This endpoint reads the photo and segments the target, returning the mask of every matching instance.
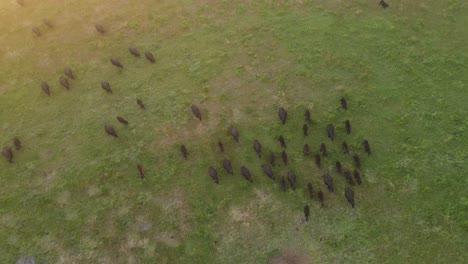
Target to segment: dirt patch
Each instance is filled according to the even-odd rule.
[[[278,256],[274,257],[268,260],[268,264],[308,264],[312,263],[309,257],[305,255],[302,254],[298,254],[288,250],[284,250],[280,256]]]

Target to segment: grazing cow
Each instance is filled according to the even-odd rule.
[[[138,99],[136,100],[137,104],[141,107],[139,108],[145,109],[145,105],[143,103],[141,99]]]
[[[279,141],[282,148],[286,148],[286,145],[285,140],[281,134],[278,139],[278,141]]]
[[[319,153],[315,154],[315,163],[319,169],[320,167],[321,169],[321,159],[319,154],[317,154]]]
[[[46,19],[43,19],[44,24],[50,28],[53,28],[53,24],[52,23],[49,19],[45,18]]]
[[[110,85],[109,83],[105,81],[101,81],[101,85],[102,89],[103,89],[107,92],[112,94],[112,89],[111,91]]]
[[[69,84],[68,80],[64,77],[62,75],[59,79],[60,84],[65,88],[68,90],[69,88]]]
[[[356,181],[358,184],[359,185],[361,185],[362,182],[359,171],[358,170],[354,170],[354,177]]]
[[[334,137],[334,128],[333,124],[328,124],[327,127],[327,134],[329,138],[333,141]]]
[[[282,176],[280,182],[280,187],[283,192],[287,191],[286,190],[286,182],[284,176]]]
[[[95,24],[95,27],[98,32],[102,34],[104,34],[106,32],[103,26],[99,24]]]
[[[150,62],[154,64],[155,63],[155,59],[152,53],[148,51],[146,53],[145,51],[145,56]]]
[[[335,166],[337,173],[341,174],[342,172],[342,167],[340,162],[338,161],[336,161]]]
[[[383,0],[381,0],[379,3],[380,6],[385,9],[385,8],[389,7],[388,3],[387,3]]]
[[[352,205],[352,207],[353,209],[355,205],[354,198],[354,193],[350,187],[345,187],[345,196],[350,204]]]
[[[287,116],[287,114],[286,110],[282,107],[280,107],[278,113],[278,114],[283,125],[285,124]]]
[[[232,175],[233,175],[233,169],[231,163],[229,159],[224,158],[223,161],[223,166],[224,168],[227,172],[228,173]]]
[[[137,170],[139,175],[141,179],[143,179],[145,175],[143,169],[142,165],[138,164],[140,165],[137,165]]]
[[[5,146],[2,150],[2,155],[6,158],[9,163],[13,163],[13,153],[11,149],[12,148],[6,147]]]
[[[273,174],[272,168],[267,164],[262,164],[262,168],[265,174],[270,178],[274,180],[275,180],[275,178]]]
[[[24,1],[22,0],[16,0],[16,1],[19,5],[24,6]]]
[[[288,162],[288,158],[286,152],[284,151],[282,151],[281,155],[284,165],[287,166]]]
[[[64,70],[65,76],[66,74],[69,78],[74,79],[74,76],[72,71],[69,67],[65,67]]]
[[[192,105],[191,108],[193,114],[201,121],[202,119],[201,112],[197,106],[196,105]]]
[[[305,144],[303,150],[304,155],[307,156],[310,154],[310,149],[309,144]]]
[[[40,31],[36,26],[32,26],[32,32],[36,34],[37,37],[40,37],[41,36],[41,32]]]
[[[271,166],[275,166],[275,154],[272,152],[270,152],[269,161],[271,165]]]
[[[261,145],[259,141],[258,140],[254,140],[253,147],[259,158],[261,158]]]
[[[366,153],[368,153],[369,156],[371,153],[370,145],[369,144],[368,140],[364,140],[363,143],[364,149]]]
[[[248,169],[244,166],[242,166],[241,169],[241,173],[245,179],[252,183],[253,183],[253,181],[250,173]]]
[[[239,133],[237,129],[233,126],[231,124],[230,128],[230,132],[233,137],[236,141],[237,142],[239,142]]]
[[[188,152],[187,154],[187,149],[183,143],[180,147],[180,149],[181,153],[185,160],[186,158],[187,160]]]
[[[325,185],[326,184],[329,191],[329,192],[333,192],[334,190],[333,185],[333,181],[331,175],[328,173],[327,173],[323,176],[324,180]]]
[[[212,166],[209,166],[209,174],[210,176],[216,184],[219,184],[219,180],[216,169]]]
[[[348,183],[348,184],[353,185],[354,185],[354,181],[352,177],[351,172],[348,170],[347,169],[344,173],[344,175]]]
[[[359,169],[361,168],[360,159],[358,155],[356,153],[353,157],[356,168]]]
[[[320,151],[325,158],[328,154],[327,149],[325,143],[322,143],[320,146]]]
[[[342,150],[344,154],[348,154],[349,152],[349,148],[347,143],[346,142],[345,140],[342,144]]]
[[[224,146],[222,142],[220,141],[218,141],[218,148],[220,152],[224,152]]]
[[[320,188],[318,192],[318,197],[321,203],[321,207],[325,206],[324,205],[324,195],[322,191],[321,190]]]
[[[306,204],[304,208],[304,213],[306,221],[307,222],[308,222],[310,213],[310,210],[309,205]]]
[[[311,114],[309,109],[306,109],[304,114],[305,118],[306,123],[307,122],[311,122]]]
[[[314,196],[313,191],[313,187],[311,183],[309,182],[307,185],[307,187],[310,199],[313,199]]]
[[[115,58],[111,58],[110,61],[113,65],[120,68],[124,68],[122,64],[119,60]]]
[[[340,100],[342,108],[346,110],[348,109],[347,104],[347,102],[345,98],[341,98]]]
[[[296,188],[296,178],[295,174],[291,171],[288,171],[288,180],[291,185],[292,189],[295,190]]]
[[[20,141],[16,136],[13,141],[14,145],[16,149],[16,150],[20,150],[21,148],[21,143]]]
[[[105,126],[105,132],[110,135],[117,138],[118,136],[116,132],[112,126],[106,125]]]
[[[303,132],[304,136],[307,136],[308,134],[308,127],[305,123],[303,126]]]
[[[132,55],[136,57],[140,57],[140,54],[137,49],[133,47],[129,47],[128,50]]]
[[[121,123],[125,125],[128,125],[128,121],[123,118],[124,117],[117,116],[117,120]]]
[[[350,122],[351,121],[347,120],[346,119],[345,124],[347,134],[350,134],[351,132],[351,127]]]
[[[42,81],[41,83],[41,87],[44,93],[46,93],[49,97],[50,95],[50,89],[48,85],[45,81]]]

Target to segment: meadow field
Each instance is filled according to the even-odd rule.
[[[11,146],[15,136],[21,140],[22,149],[13,149],[13,164],[0,155],[0,263],[13,263],[28,255],[38,263],[296,263],[468,263],[468,48],[468,8],[465,0],[388,0],[389,8],[383,9],[376,0],[107,0],[24,0],[23,6],[12,0],[0,1],[0,148]],[[339,159],[345,167],[353,168],[352,156],[341,153],[341,144],[345,140],[360,157],[362,184],[353,186],[356,208],[351,208],[343,194],[346,181],[334,171],[334,162]],[[279,182],[265,177],[260,164],[267,162],[269,152],[277,153],[275,176],[285,176],[290,169],[297,175],[297,190],[280,191]],[[330,151],[318,169],[312,156],[303,156],[302,147],[307,142],[315,154],[323,141]],[[65,66],[71,68],[75,76],[68,91],[58,84]],[[307,194],[307,182],[324,191],[325,207]],[[285,167],[278,156],[282,150],[276,138],[282,134],[286,139],[289,164]],[[321,175],[331,172],[337,190],[329,194]],[[310,109],[309,135],[303,137],[304,109]],[[233,162],[234,175],[227,175],[221,163],[226,156]],[[254,183],[247,182],[239,173],[241,165],[250,168]],[[331,142],[325,130],[328,123],[334,123],[337,137]],[[256,138],[262,143],[262,159],[258,158],[251,145]],[[240,143],[236,143],[227,130],[233,124],[240,132]],[[278,107],[285,107],[289,116],[283,126],[278,117]],[[219,185],[215,184],[208,174],[209,165],[218,170]],[[114,127],[119,137],[114,139],[103,131],[106,124]],[[195,103],[204,117],[198,121],[189,109]],[[366,156],[360,143],[367,138],[373,153]],[[112,57],[118,58],[125,67],[119,70],[108,61]],[[144,58],[143,52],[151,51],[157,60],[154,65]],[[108,81],[114,93],[108,94],[100,86],[101,81]],[[138,59],[127,52],[132,45],[143,54]],[[303,205],[310,205],[310,221],[304,221]],[[41,89],[41,81],[49,83],[51,95],[47,96]],[[347,136],[343,122],[350,119],[353,131]],[[180,144],[187,146],[187,161],[180,155]],[[145,179],[138,177],[137,164],[144,166]],[[124,116],[130,125],[119,124],[115,116]],[[341,109],[340,98],[347,98],[348,110]],[[96,31],[95,22],[107,29],[103,35]],[[216,149],[219,139],[224,143],[225,154]],[[147,109],[139,109],[136,98],[142,99]],[[34,24],[41,32],[40,38],[30,30]],[[46,17],[54,27],[43,24]]]

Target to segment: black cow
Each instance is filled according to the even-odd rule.
[[[345,124],[347,134],[350,134],[351,132],[351,127],[350,122],[351,121],[347,120],[346,119]]]
[[[334,128],[333,124],[328,124],[327,127],[327,134],[329,138],[333,141],[334,137]]]
[[[349,148],[347,143],[346,142],[345,140],[342,144],[342,150],[344,154],[348,154],[349,152]]]
[[[288,180],[291,185],[292,189],[295,190],[296,188],[296,178],[295,174],[291,171],[288,171]]]
[[[342,171],[342,167],[340,162],[338,161],[336,161],[335,166],[337,173],[340,173],[341,175]]]
[[[145,52],[145,57],[152,63],[154,64],[155,63],[155,59],[152,53],[148,51]]]
[[[237,142],[239,142],[239,133],[237,129],[233,126],[231,124],[230,128],[230,132],[233,137],[236,141]]]
[[[333,184],[333,180],[330,174],[328,173],[327,173],[323,176],[324,180],[325,185],[326,184],[329,191],[329,192],[333,192],[334,190]]]
[[[197,106],[196,105],[192,105],[191,108],[193,114],[201,121],[202,119],[201,112]]]
[[[143,103],[141,99],[137,99],[136,101],[140,108],[145,109],[145,105]]]
[[[306,123],[307,122],[311,122],[311,114],[309,109],[306,109],[304,114],[305,118]]]
[[[272,166],[275,166],[275,154],[272,152],[270,152],[269,161]]]
[[[381,0],[379,3],[380,6],[385,9],[385,8],[389,7],[388,3],[387,3],[383,0]]]
[[[366,153],[368,153],[369,156],[371,153],[370,145],[369,144],[368,140],[364,140],[363,143],[364,149]]]
[[[280,135],[278,139],[278,141],[279,141],[282,148],[286,148],[286,145],[284,137],[281,135]]]
[[[212,166],[210,166],[209,169],[209,174],[210,176],[216,184],[219,184],[219,180],[216,169]]]
[[[137,170],[139,175],[142,180],[145,176],[142,165],[137,165]]]
[[[181,153],[185,160],[186,158],[187,160],[187,154],[188,156],[187,149],[183,143],[180,147],[180,149]]]
[[[105,132],[110,135],[117,138],[118,136],[116,132],[112,126],[106,125],[105,126]]]
[[[308,134],[308,127],[305,123],[303,126],[303,132],[304,136],[307,136]]]
[[[220,152],[224,152],[224,146],[222,142],[220,141],[218,141],[218,148]]]
[[[320,151],[324,157],[328,156],[328,154],[327,149],[325,143],[322,143],[320,147]]]
[[[283,125],[285,124],[287,116],[287,114],[286,110],[282,107],[280,107],[278,113],[278,114]]]
[[[20,141],[16,136],[13,141],[14,145],[16,149],[16,150],[20,150],[21,148],[21,143]]]
[[[351,172],[348,170],[347,169],[344,173],[344,175],[348,183],[348,184],[353,185],[354,185],[354,181],[352,177]]]
[[[223,161],[223,166],[224,168],[227,172],[228,173],[232,175],[233,175],[233,169],[231,163],[229,159],[224,158]]]
[[[242,166],[241,169],[241,173],[245,179],[252,183],[253,183],[253,181],[250,173],[248,169],[244,166]]]
[[[361,185],[362,182],[359,171],[358,170],[354,170],[354,177],[356,181],[358,184],[359,185]]]
[[[288,158],[286,152],[284,151],[282,151],[281,155],[284,165],[287,166],[288,162]]]
[[[303,150],[304,155],[307,156],[310,154],[310,148],[309,144],[305,144]]]
[[[48,85],[45,81],[42,81],[41,83],[41,87],[44,93],[46,93],[49,97],[50,95],[50,89]]]
[[[101,81],[101,85],[102,89],[103,89],[107,92],[112,94],[112,89],[111,91],[110,85],[109,83],[105,81]]]
[[[262,168],[265,174],[270,178],[274,180],[275,180],[275,178],[273,174],[272,168],[267,164],[262,164]]]
[[[353,157],[354,162],[357,169],[360,169],[361,167],[360,159],[358,155],[356,153]]]
[[[315,163],[319,169],[320,167],[321,169],[321,159],[319,154],[317,154],[319,153],[315,154]]]
[[[307,223],[309,218],[310,213],[310,209],[308,205],[306,204],[304,208],[304,213],[306,221]]]
[[[128,49],[131,54],[136,57],[140,57],[140,54],[137,49],[133,47],[129,47]]]
[[[117,120],[121,123],[125,125],[128,125],[128,121],[123,118],[124,117],[117,116]]]
[[[6,158],[9,163],[13,163],[13,153],[11,149],[12,148],[6,147],[5,146],[2,150],[2,155]]]
[[[324,195],[322,191],[321,190],[320,188],[318,192],[318,197],[321,203],[321,207],[325,206],[324,205]]]
[[[353,209],[355,205],[354,198],[354,193],[350,187],[345,187],[345,196],[350,204],[352,205],[352,207]]]
[[[254,140],[253,147],[259,158],[261,158],[261,145],[259,141],[258,140]]]
[[[346,110],[348,109],[347,102],[345,98],[341,98],[340,100],[342,108]]]
[[[122,68],[124,68],[122,64],[119,60],[115,58],[111,58],[110,60],[111,64],[112,64],[117,67]]]

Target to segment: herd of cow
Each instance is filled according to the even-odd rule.
[[[362,182],[359,171],[361,168],[360,156],[354,153],[353,158],[355,168],[353,173],[354,179],[350,170],[344,169],[339,161],[335,161],[335,169],[337,173],[343,175],[349,185],[355,185],[355,181],[360,186]],[[275,154],[271,152],[268,159],[269,162],[261,164],[262,169],[266,176],[276,181],[272,167],[275,166]],[[320,154],[316,153],[314,157],[316,166],[322,169],[321,159],[328,156],[328,152],[325,143],[322,143],[319,150]],[[282,149],[281,158],[286,167],[288,164],[288,157],[286,151],[286,142],[284,137],[280,135],[278,139]],[[326,172],[323,176],[323,180],[329,192],[334,192],[333,178],[330,172]],[[354,191],[349,187],[345,187],[344,195],[353,208],[355,207],[354,195]],[[293,171],[289,170],[286,177],[293,190],[296,190],[297,184],[297,178]],[[219,179],[218,172],[213,165],[208,167],[208,174],[216,184],[219,184]],[[222,162],[222,166],[228,174],[235,175],[230,159],[224,158]],[[252,175],[247,167],[241,165],[240,173],[248,182],[253,183]],[[253,140],[253,149],[259,158],[262,158],[262,146],[258,139]],[[304,136],[308,136],[308,128],[307,123],[311,123],[310,110],[306,109],[304,114],[306,123],[303,127]],[[335,137],[335,129],[333,124],[328,124],[326,128],[327,135],[332,142]],[[278,114],[283,126],[286,122],[287,116],[287,112],[283,107],[279,107]],[[229,128],[229,132],[237,143],[239,143],[239,132],[232,124]],[[202,120],[201,112],[196,105],[192,105],[191,110],[197,119]],[[286,191],[286,179],[284,175],[279,178],[280,189],[284,192]],[[368,140],[364,140],[362,144],[364,152],[370,155],[371,151]],[[314,197],[314,190],[310,181],[307,185],[307,191],[312,200]],[[324,203],[324,195],[320,188],[316,194],[323,208]],[[187,147],[183,144],[179,147],[183,157],[187,159]],[[349,119],[344,122],[347,135],[351,133],[351,125]],[[309,144],[304,144],[303,153],[306,157],[310,155],[310,148]],[[349,147],[345,140],[342,144],[342,150],[344,154],[349,154]],[[310,212],[310,208],[307,203],[304,208],[305,219],[308,221]],[[348,106],[346,99],[342,98],[340,101],[342,109],[347,110]],[[218,146],[219,152],[224,152],[224,144],[219,140]]]
[[[358,154],[354,154],[353,159],[355,168],[352,175],[350,170],[344,169],[339,161],[335,161],[335,169],[337,173],[343,175],[349,185],[355,185],[355,180],[359,186],[362,183],[359,171],[361,166],[360,159]],[[276,181],[272,167],[275,166],[275,155],[272,151],[268,158],[268,163],[261,164],[262,169],[266,176]],[[323,142],[320,146],[319,153],[314,154],[314,161],[318,169],[322,167],[321,160],[328,156],[327,146]],[[281,153],[281,159],[286,167],[288,164],[288,157],[286,151],[286,142],[283,136],[279,136],[278,140],[283,150]],[[333,178],[330,172],[326,172],[323,176],[323,180],[329,192],[334,192]],[[349,187],[345,187],[344,196],[354,209],[355,204],[353,190]],[[9,163],[13,163],[13,147],[6,146],[2,150],[2,155],[6,158]],[[208,174],[216,184],[219,184],[219,179],[218,172],[213,165],[208,167]],[[304,136],[308,136],[308,127],[307,122],[311,122],[311,115],[310,110],[306,109],[304,115],[306,124],[302,127]],[[253,183],[252,175],[247,167],[241,165],[240,172],[241,174],[248,182]],[[230,159],[224,158],[222,162],[223,167],[228,174],[235,175]],[[296,175],[290,169],[286,177],[293,190],[296,190]],[[328,124],[326,128],[327,135],[333,142],[335,135],[335,129],[333,124]],[[256,139],[253,143],[253,148],[260,159],[262,152],[262,144]],[[278,112],[279,118],[284,126],[287,118],[287,112],[282,106]],[[69,80],[63,76],[59,76],[59,84],[68,90],[70,86]],[[117,138],[117,133],[112,126],[106,124],[104,127],[105,132],[110,135]],[[234,126],[230,126],[229,131],[236,142],[239,142],[239,132]],[[196,118],[202,121],[202,117],[200,109],[196,105],[192,105],[191,109]],[[51,95],[49,84],[43,80],[40,85],[43,92],[49,96]],[[101,88],[107,92],[112,94],[112,90],[108,81],[101,81]],[[286,190],[286,181],[285,176],[281,176],[279,180],[280,188],[284,193]],[[111,64],[119,68],[124,68],[123,64],[116,58],[110,58]],[[153,65],[156,61],[151,52],[147,51],[143,54]],[[129,54],[140,58],[140,54],[135,47],[128,47]],[[69,67],[64,67],[64,74],[71,79],[75,78],[72,71]],[[362,144],[365,152],[369,155],[371,154],[370,146],[368,141],[364,140]],[[187,159],[188,153],[186,146],[182,144],[179,148],[184,159]],[[310,181],[307,185],[307,191],[312,200],[314,197],[314,190]],[[107,32],[101,24],[95,24],[96,31],[104,35]],[[138,175],[143,179],[145,175],[142,165],[138,163],[137,168]],[[324,202],[324,195],[319,187],[317,196],[323,208]],[[303,154],[308,157],[311,153],[309,144],[305,144],[303,148]],[[18,138],[14,138],[13,145],[17,151],[21,149],[21,143]],[[341,145],[344,154],[349,154],[349,147],[345,140]],[[307,203],[304,208],[304,213],[306,221],[309,219],[310,209]],[[347,110],[349,105],[344,97],[340,101],[342,109]],[[345,123],[346,134],[351,134],[351,125],[348,119]],[[33,26],[32,31],[39,37],[42,35],[38,27]],[[117,120],[124,125],[128,125],[128,121],[118,115]],[[224,152],[224,144],[219,140],[218,146],[219,152]],[[53,24],[46,18],[43,23],[52,29]],[[145,109],[145,106],[141,100],[137,98],[137,103],[141,109]],[[388,8],[388,4],[382,0],[378,3],[384,8]],[[23,2],[18,0],[18,3],[23,4]]]

